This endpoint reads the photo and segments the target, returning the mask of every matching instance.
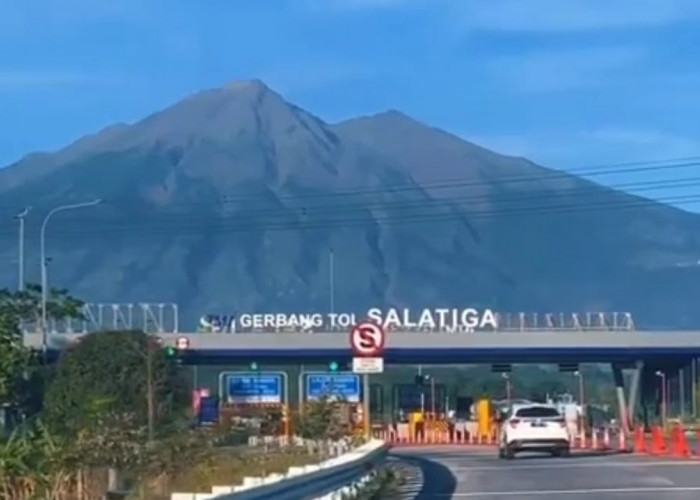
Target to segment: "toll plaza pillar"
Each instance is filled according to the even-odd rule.
[[[618,405],[618,413],[621,426],[626,435],[630,433],[630,424],[626,402],[624,387],[624,380],[622,368],[619,364],[615,363],[612,366],[613,374],[616,390]]]
[[[629,422],[631,428],[635,427],[637,412],[640,396],[642,375],[644,368],[644,362],[640,360],[635,363],[635,367],[632,376],[631,384],[629,392],[628,405],[628,411],[627,411]]]

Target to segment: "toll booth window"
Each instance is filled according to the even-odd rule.
[[[542,407],[531,407],[517,410],[516,415],[517,417],[526,418],[538,418],[559,417],[560,415],[558,411],[554,408]]]

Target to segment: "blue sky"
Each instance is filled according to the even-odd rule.
[[[700,0],[207,0],[0,0],[0,166],[33,151],[55,149],[112,123],[134,121],[193,92],[238,79],[260,78],[286,97],[330,122],[393,108],[502,153],[522,155],[550,167],[571,169],[589,166],[700,155],[700,60],[695,54],[700,44]],[[686,178],[700,175],[700,168],[658,172],[653,178]],[[612,184],[651,178],[640,174],[600,179]],[[694,189],[650,193],[658,197],[698,192]]]

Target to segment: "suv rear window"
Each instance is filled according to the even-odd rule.
[[[560,417],[560,413],[554,408],[542,407],[530,407],[526,408],[518,409],[515,416],[525,418],[539,418]]]

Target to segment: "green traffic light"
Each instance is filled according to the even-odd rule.
[[[329,370],[333,372],[338,371],[339,367],[339,366],[338,362],[333,361],[329,363]]]
[[[169,357],[173,357],[176,355],[176,351],[174,347],[170,346],[169,345],[166,349],[166,355]]]
[[[259,364],[256,362],[251,362],[250,365],[250,369],[253,371],[257,371],[259,368]]]

